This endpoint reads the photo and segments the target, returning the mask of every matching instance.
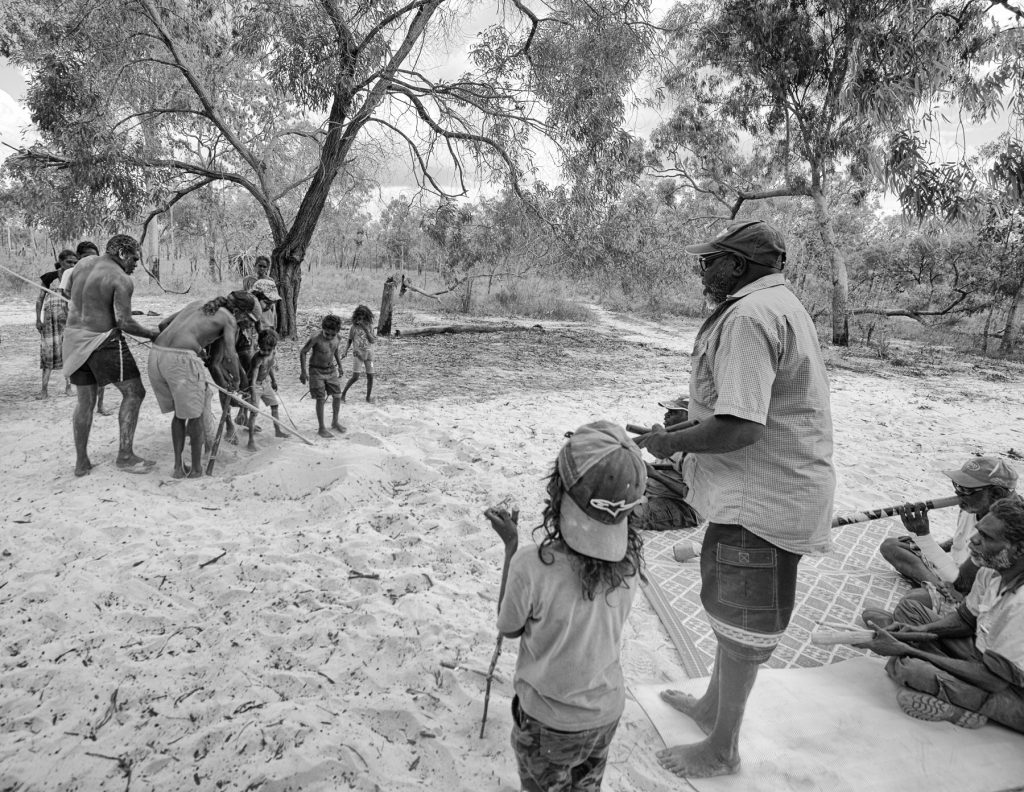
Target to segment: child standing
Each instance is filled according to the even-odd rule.
[[[484,513],[505,544],[505,564],[499,596],[498,629],[503,636],[521,638],[514,679],[512,740],[523,791],[554,792],[600,789],[609,748],[624,707],[625,688],[620,659],[622,629],[643,575],[642,538],[628,526],[628,513],[643,502],[647,473],[640,450],[621,427],[605,420],[581,426],[563,446],[547,485],[548,494],[541,527],[545,536],[539,545],[518,549],[517,520],[504,509],[490,508]]]
[[[350,346],[353,350],[353,372],[342,393],[342,401],[346,398],[349,388],[358,380],[360,370],[365,370],[367,379],[366,401],[371,403],[374,374],[371,344],[376,343],[376,337],[372,326],[374,317],[371,309],[364,305],[359,305],[352,314],[352,325],[349,332],[348,342],[342,355],[344,357]]]
[[[300,382],[304,384],[309,381],[310,395],[316,400],[316,413],[319,425],[318,433],[321,437],[330,438],[334,436],[325,426],[324,417],[324,408],[327,395],[331,395],[333,399],[333,418],[331,427],[340,433],[345,432],[345,428],[339,423],[339,412],[342,399],[340,381],[342,370],[339,335],[342,323],[338,316],[328,314],[322,319],[320,332],[310,337],[300,351]],[[305,356],[311,351],[308,376]]]
[[[251,384],[251,403],[257,408],[261,402],[270,406],[273,419],[278,419],[280,402],[276,393],[278,387],[275,376],[276,364],[276,348],[278,341],[278,336],[275,330],[267,328],[260,331],[258,335],[258,351],[252,358],[248,373],[248,379]],[[256,422],[256,413],[252,412],[249,418],[249,450],[255,450],[254,433],[257,429]],[[275,422],[275,437],[288,437],[286,435]],[[269,378],[270,389],[265,386]]]

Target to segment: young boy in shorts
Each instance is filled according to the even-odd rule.
[[[625,688],[620,659],[622,630],[640,583],[644,581],[641,536],[628,525],[629,512],[643,502],[647,476],[641,452],[622,428],[606,420],[581,426],[563,446],[547,485],[548,495],[540,528],[543,540],[518,550],[517,515],[493,506],[484,513],[505,544],[505,565],[499,597],[497,626],[502,636],[521,638],[513,684],[514,688],[512,740],[523,790],[527,792],[599,791],[610,745],[624,708]]]
[[[278,341],[278,336],[275,330],[267,328],[260,331],[258,335],[258,351],[252,358],[248,374],[251,392],[251,403],[257,408],[261,401],[270,407],[273,418],[277,420],[280,402],[276,394],[277,384],[275,375],[276,363],[276,348]],[[256,450],[253,433],[259,430],[256,423],[256,413],[252,412],[249,417],[249,437],[248,450]],[[275,437],[288,437],[275,422]],[[270,387],[265,387],[268,379]]]
[[[345,428],[339,423],[340,406],[342,402],[340,376],[342,372],[341,355],[341,347],[339,335],[342,323],[338,316],[329,314],[321,321],[321,331],[310,337],[300,351],[300,382],[304,384],[309,383],[310,395],[316,400],[316,413],[319,425],[318,434],[322,437],[331,439],[334,435],[325,427],[324,408],[327,395],[331,395],[333,399],[333,418],[331,427],[340,433],[345,432]],[[306,355],[311,352],[307,375]]]

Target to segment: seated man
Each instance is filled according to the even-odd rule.
[[[931,536],[927,511],[923,504],[906,504],[900,511],[904,526],[916,539],[906,536],[888,538],[882,542],[880,549],[882,556],[913,584],[924,588],[908,596],[941,611],[943,601],[954,606],[970,591],[978,567],[970,559],[968,544],[978,521],[986,515],[992,503],[1008,496],[1015,490],[1018,475],[1007,462],[994,455],[970,458],[959,469],[943,471],[950,478],[961,509],[953,539],[938,545]]]
[[[1015,495],[993,503],[968,544],[972,561],[980,568],[968,596],[955,610],[943,616],[919,602],[907,600],[902,601],[891,618],[881,618],[877,612],[864,613],[865,622],[878,629],[876,639],[861,645],[890,658],[885,667],[888,674],[900,687],[896,702],[909,716],[928,721],[948,721],[965,728],[977,728],[990,719],[1024,734],[1024,501]],[[914,633],[932,633],[938,638],[931,641],[901,641]]]
[[[648,480],[645,493],[647,502],[635,508],[630,514],[630,526],[635,530],[652,530],[659,531],[694,528],[704,521],[688,501],[689,487],[684,481],[684,465],[688,465],[685,454],[677,453],[665,461],[647,465]],[[666,409],[663,426],[670,428],[688,420],[688,398],[680,397],[658,404]]]

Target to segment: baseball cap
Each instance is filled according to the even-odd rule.
[[[581,554],[604,561],[619,562],[625,557],[628,544],[627,520],[630,512],[645,501],[647,474],[641,451],[621,427],[607,420],[600,420],[580,427],[563,446],[559,454],[557,466],[565,493],[562,499],[559,525],[563,539],[570,548]]]
[[[687,410],[689,405],[689,398],[685,396],[680,396],[674,399],[660,402],[658,402],[659,405],[667,410]]]
[[[685,252],[692,255],[705,256],[715,253],[734,253],[757,264],[781,270],[785,266],[786,251],[784,239],[779,231],[765,221],[744,221],[731,225],[709,242],[686,246]]]
[[[942,472],[951,478],[954,483],[964,487],[972,488],[994,486],[1001,486],[1011,490],[1015,490],[1018,476],[1015,470],[1001,458],[992,456],[973,457],[956,470],[946,470]]]
[[[254,292],[258,292],[262,294],[268,299],[272,301],[276,301],[281,300],[275,282],[271,279],[267,278],[256,280],[249,291]]]

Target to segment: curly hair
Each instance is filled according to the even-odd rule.
[[[363,323],[368,324],[372,324],[374,316],[372,311],[367,305],[360,305],[353,311],[352,318],[352,324],[358,324]]]
[[[76,255],[81,258],[90,255],[99,255],[99,250],[97,245],[91,241],[81,241],[76,247]]]
[[[133,237],[123,234],[118,234],[109,239],[106,246],[106,254],[111,255],[115,254],[123,249],[127,249],[137,254],[140,252],[139,242]]]
[[[543,529],[545,535],[538,547],[538,554],[542,563],[549,565],[554,563],[552,548],[557,546],[567,554],[573,567],[580,579],[583,595],[590,600],[594,600],[600,588],[605,590],[605,597],[617,588],[627,586],[627,579],[638,575],[641,582],[646,583],[643,555],[643,540],[640,534],[631,527],[627,527],[628,534],[626,555],[621,561],[613,562],[600,560],[577,552],[564,541],[559,524],[562,497],[567,496],[556,464],[547,482],[548,498],[545,502],[541,525],[534,529],[534,533]]]
[[[235,290],[225,296],[216,297],[203,305],[201,311],[207,315],[214,315],[221,307],[226,308],[233,313],[252,312],[255,308],[257,303],[256,299],[251,293],[239,290]]]
[[[321,321],[321,329],[340,331],[342,324],[340,317],[332,314],[326,314]]]
[[[1024,499],[1017,495],[1012,495],[997,501],[990,507],[989,514],[994,516],[1002,522],[1005,527],[1004,537],[1007,542],[1019,548],[1024,548]]]
[[[271,328],[265,328],[258,333],[257,342],[260,347],[268,347],[272,348],[276,347],[279,341],[279,337],[276,331]]]

